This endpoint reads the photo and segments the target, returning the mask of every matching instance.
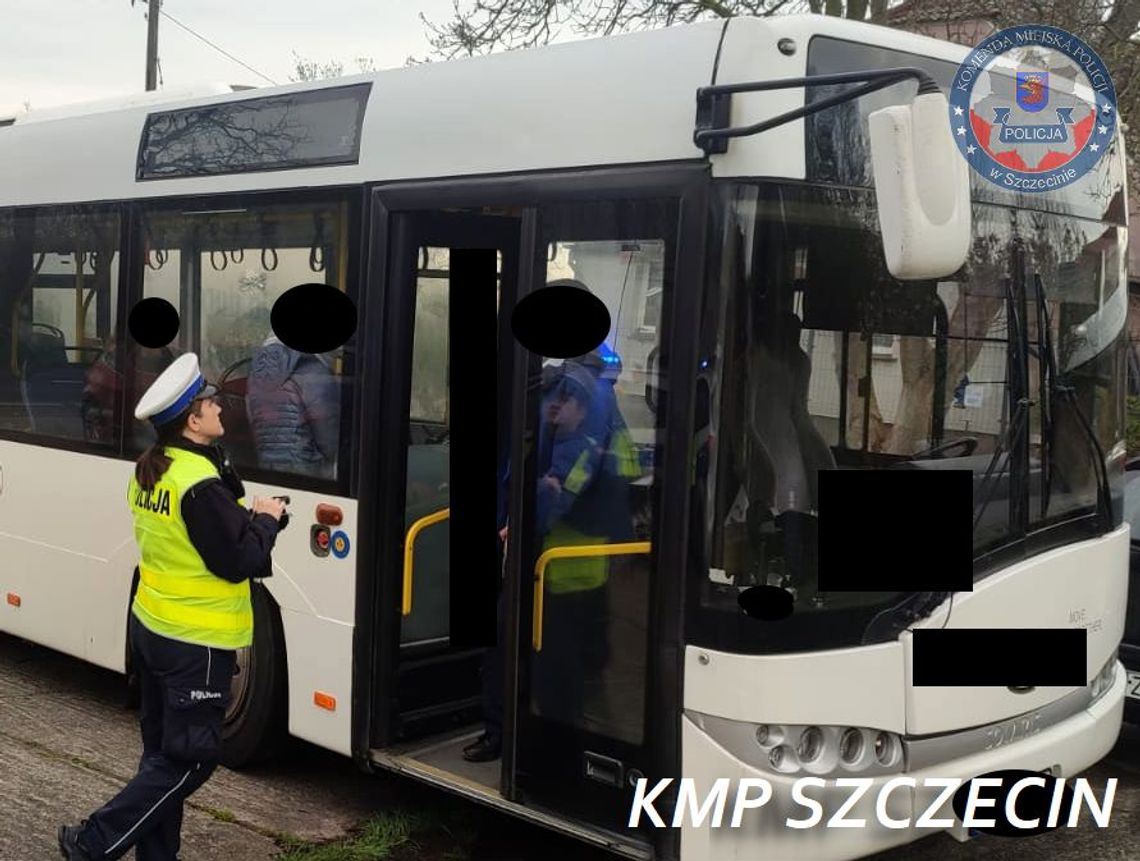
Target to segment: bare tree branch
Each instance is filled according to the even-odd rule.
[[[1106,64],[1116,84],[1119,114],[1131,127],[1126,134],[1129,152],[1140,152],[1140,0],[899,0],[454,0],[450,19],[435,22],[421,15],[435,57],[445,58],[540,46],[571,32],[580,36],[604,35],[741,15],[765,17],[790,11],[805,11],[888,25],[972,45],[983,33],[1028,21],[1055,26],[1074,33],[1094,48]]]
[[[741,15],[768,16],[783,10],[793,3],[803,7],[805,0],[461,0],[453,0],[451,19],[441,22],[429,20],[421,14],[433,52],[439,57],[448,58],[538,46],[557,38],[567,26],[580,35],[602,35]],[[842,0],[827,0],[843,8]],[[865,10],[867,0],[857,0]],[[806,0],[810,4],[817,4],[823,0]]]

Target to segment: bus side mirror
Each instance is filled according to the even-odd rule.
[[[957,271],[966,261],[971,235],[970,182],[968,166],[951,133],[947,98],[940,92],[917,95],[911,105],[887,107],[869,114],[870,143],[881,234],[887,266],[891,275],[900,280],[922,280],[946,277]]]

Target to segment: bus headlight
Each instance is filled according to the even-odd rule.
[[[850,727],[845,729],[840,740],[840,761],[849,766],[855,764],[861,759],[865,746],[862,731]]]
[[[756,742],[762,747],[767,748],[779,744],[783,741],[784,735],[782,727],[765,724],[762,724],[756,727],[755,734]]]
[[[788,749],[785,745],[780,745],[771,750],[768,757],[769,762],[773,769],[782,772],[787,771],[792,758],[788,754]]]
[[[895,734],[887,732],[880,732],[875,735],[874,745],[876,761],[881,765],[887,767],[893,766],[897,761],[901,752],[901,743]]]
[[[703,732],[744,762],[764,771],[785,775],[837,776],[872,776],[898,773],[902,770],[906,756],[903,739],[896,733],[868,727],[825,725],[803,725],[744,722],[692,712],[686,712]]]
[[[1118,650],[1114,650],[1102,668],[1089,684],[1091,696],[1090,704],[1098,700],[1110,690],[1115,680]]]
[[[824,745],[823,733],[818,727],[810,726],[801,733],[796,752],[801,763],[809,763],[818,759]]]

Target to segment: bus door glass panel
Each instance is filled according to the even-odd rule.
[[[663,239],[638,236],[630,239],[556,240],[549,246],[546,280],[573,279],[586,285],[606,305],[612,328],[596,351],[570,360],[546,360],[538,423],[539,455],[536,506],[541,553],[577,545],[600,546],[651,541],[656,420],[644,398],[651,351],[657,346],[667,246]],[[543,648],[535,657],[531,707],[534,713],[588,731],[639,745],[643,742],[650,556],[639,548],[636,552],[550,560],[544,573]]]
[[[519,782],[532,788],[540,784],[584,816],[617,827],[616,812],[628,809],[632,775],[647,772],[646,701],[652,663],[649,612],[653,591],[652,548],[659,463],[659,421],[645,392],[660,388],[662,309],[672,281],[677,206],[664,200],[557,206],[542,211],[545,282],[572,279],[592,292],[608,310],[610,324],[603,341],[587,353],[566,359],[543,358],[533,429],[533,536],[523,544],[534,549],[522,581],[534,590],[531,598],[529,684],[522,687],[519,730]],[[576,325],[562,319],[551,326]]]
[[[227,452],[238,469],[259,470],[329,481],[339,476],[341,427],[351,390],[343,347],[321,354],[303,353],[280,343],[269,320],[275,302],[292,287],[307,283],[326,284],[348,291],[349,254],[347,205],[330,201],[305,205],[272,205],[220,211],[158,211],[147,214],[144,225],[146,252],[144,297],[163,297],[179,312],[180,327],[176,339],[162,348],[138,348],[135,387],[140,394],[178,353],[197,351],[204,376],[219,386]],[[154,432],[143,423],[135,422],[136,443],[149,444]]]
[[[104,445],[117,445],[115,392],[107,385],[107,375],[113,371],[119,273],[119,218],[117,212],[79,207],[42,207],[33,213],[0,215],[0,428]]]
[[[450,284],[449,279],[450,247],[422,246],[417,257],[408,434],[405,533],[413,536],[413,595],[406,601],[401,630],[402,646],[446,646],[449,639],[450,599],[450,430]],[[497,252],[498,286],[496,296],[496,309],[501,288],[502,252]]]
[[[405,532],[414,529],[414,592],[402,618],[401,644],[446,644],[450,617],[449,558],[450,526],[448,515],[450,500],[449,391],[449,285],[448,278],[449,248],[422,247],[419,252],[416,274],[408,437]]]

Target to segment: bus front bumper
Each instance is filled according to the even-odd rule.
[[[688,809],[682,821],[681,860],[691,861],[750,861],[758,857],[789,861],[837,861],[856,859],[948,829],[959,839],[965,839],[965,831],[948,801],[927,812],[944,789],[923,784],[931,778],[966,780],[1000,770],[1048,771],[1055,777],[1070,778],[1103,758],[1116,742],[1121,726],[1127,675],[1118,663],[1114,683],[1100,699],[1068,718],[1032,736],[992,750],[979,752],[915,771],[874,777],[868,790],[842,818],[849,821],[865,820],[862,827],[827,827],[828,822],[853,793],[851,787],[836,787],[834,776],[826,779],[826,785],[806,787],[803,794],[819,802],[824,811],[820,824],[804,829],[788,828],[786,819],[807,820],[813,810],[793,799],[793,784],[804,775],[782,775],[756,769],[729,753],[685,715],[682,720],[682,775],[694,780],[697,801],[703,803],[718,778],[730,779],[721,827],[710,827],[708,817],[700,827],[694,827]],[[730,827],[739,780],[746,778],[767,780],[773,795],[763,807],[743,809],[739,827]],[[898,786],[886,797],[885,814],[894,820],[909,820],[909,827],[889,828],[880,823],[875,807],[879,791],[892,777],[913,777],[917,787]],[[953,828],[917,828],[914,823],[926,813],[931,819],[954,820]],[[673,811],[661,811],[662,818],[671,826]],[[1103,798],[1104,787],[1091,786],[1096,798]],[[752,789],[749,798],[760,794]]]

